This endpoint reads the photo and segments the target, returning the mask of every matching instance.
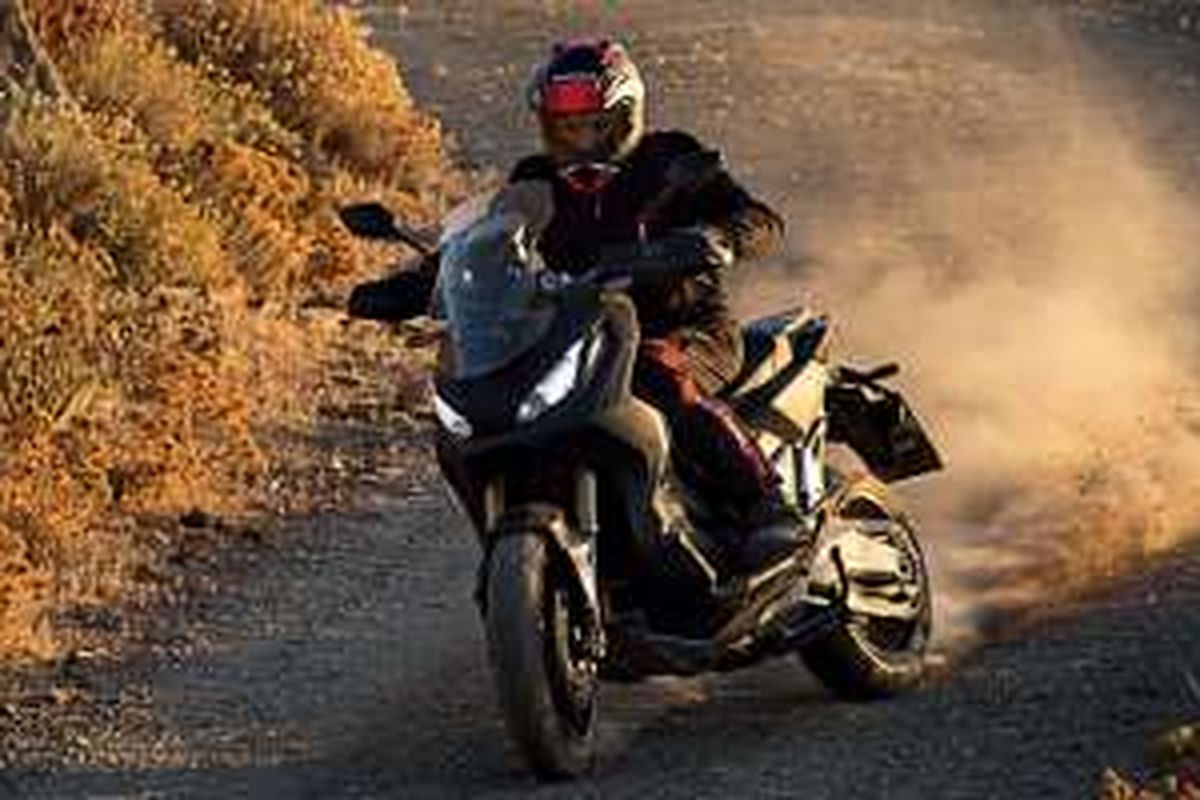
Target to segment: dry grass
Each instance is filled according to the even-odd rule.
[[[300,134],[309,147],[365,178],[383,180],[415,190],[440,179],[441,170],[431,168],[440,149],[440,134],[435,122],[415,109],[388,58],[364,45],[363,35],[349,10],[326,11],[314,0],[282,2],[260,0],[162,0],[154,5],[167,39],[190,62],[211,73],[252,86],[285,127]]]
[[[340,200],[366,195],[384,198],[407,214],[428,219],[447,170],[436,125],[414,109],[390,61],[369,49],[350,14],[303,0],[184,2],[178,0],[27,0],[31,23],[64,81],[68,99],[10,92],[8,122],[0,132],[0,405],[0,657],[51,653],[56,642],[46,621],[56,605],[107,601],[128,589],[128,577],[153,556],[121,538],[129,515],[171,517],[194,507],[228,513],[250,510],[275,454],[264,451],[256,431],[284,414],[296,421],[315,409],[296,398],[296,381],[313,380],[335,333],[305,329],[296,310],[312,299],[336,298],[373,257],[341,229],[332,210]]]

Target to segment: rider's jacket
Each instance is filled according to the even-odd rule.
[[[652,240],[670,230],[708,225],[722,231],[739,259],[768,256],[782,241],[783,223],[780,217],[764,204],[754,199],[723,169],[698,192],[673,198],[662,205],[670,165],[680,157],[702,151],[701,143],[687,133],[672,131],[648,134],[620,166],[620,170],[600,191],[589,193],[575,191],[563,180],[552,160],[541,154],[520,160],[510,175],[510,181],[548,180],[554,188],[554,214],[539,243],[545,262],[554,269],[579,274],[601,264],[613,253],[643,237]],[[658,337],[683,328],[708,329],[724,323],[729,314],[722,270],[711,270],[662,282],[634,283],[630,291],[645,336]]]

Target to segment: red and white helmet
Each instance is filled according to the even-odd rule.
[[[645,129],[645,87],[638,69],[620,43],[602,39],[575,39],[556,45],[550,58],[535,71],[528,93],[530,108],[538,115],[547,152],[555,159],[564,162],[581,160],[615,161],[629,154],[641,140]],[[573,137],[580,123],[594,126],[596,135],[590,141]]]

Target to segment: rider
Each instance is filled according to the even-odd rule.
[[[554,213],[539,241],[544,261],[558,270],[578,275],[603,264],[633,263],[634,280],[629,290],[644,334],[634,377],[634,392],[665,413],[681,466],[704,491],[727,499],[738,513],[741,528],[752,531],[744,540],[728,544],[738,571],[754,571],[795,547],[796,525],[772,468],[729,408],[716,395],[742,371],[743,359],[740,327],[731,315],[723,282],[725,269],[736,259],[762,257],[777,248],[783,237],[783,220],[719,168],[692,192],[665,194],[674,166],[705,152],[698,140],[683,132],[645,132],[645,85],[623,46],[608,40],[574,40],[556,45],[550,58],[536,70],[528,91],[529,104],[540,124],[543,152],[521,160],[510,173],[509,182],[546,181],[553,187]],[[646,280],[639,280],[637,266],[659,260],[694,266],[686,275],[663,280],[661,270],[645,269]],[[360,312],[373,300],[362,292],[357,298]],[[423,269],[430,290],[435,263]]]

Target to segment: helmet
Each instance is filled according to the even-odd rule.
[[[538,116],[547,153],[560,165],[611,163],[626,156],[637,146],[645,130],[645,87],[638,70],[621,44],[603,39],[577,39],[556,45],[548,61],[536,69],[528,93],[529,106]]]

